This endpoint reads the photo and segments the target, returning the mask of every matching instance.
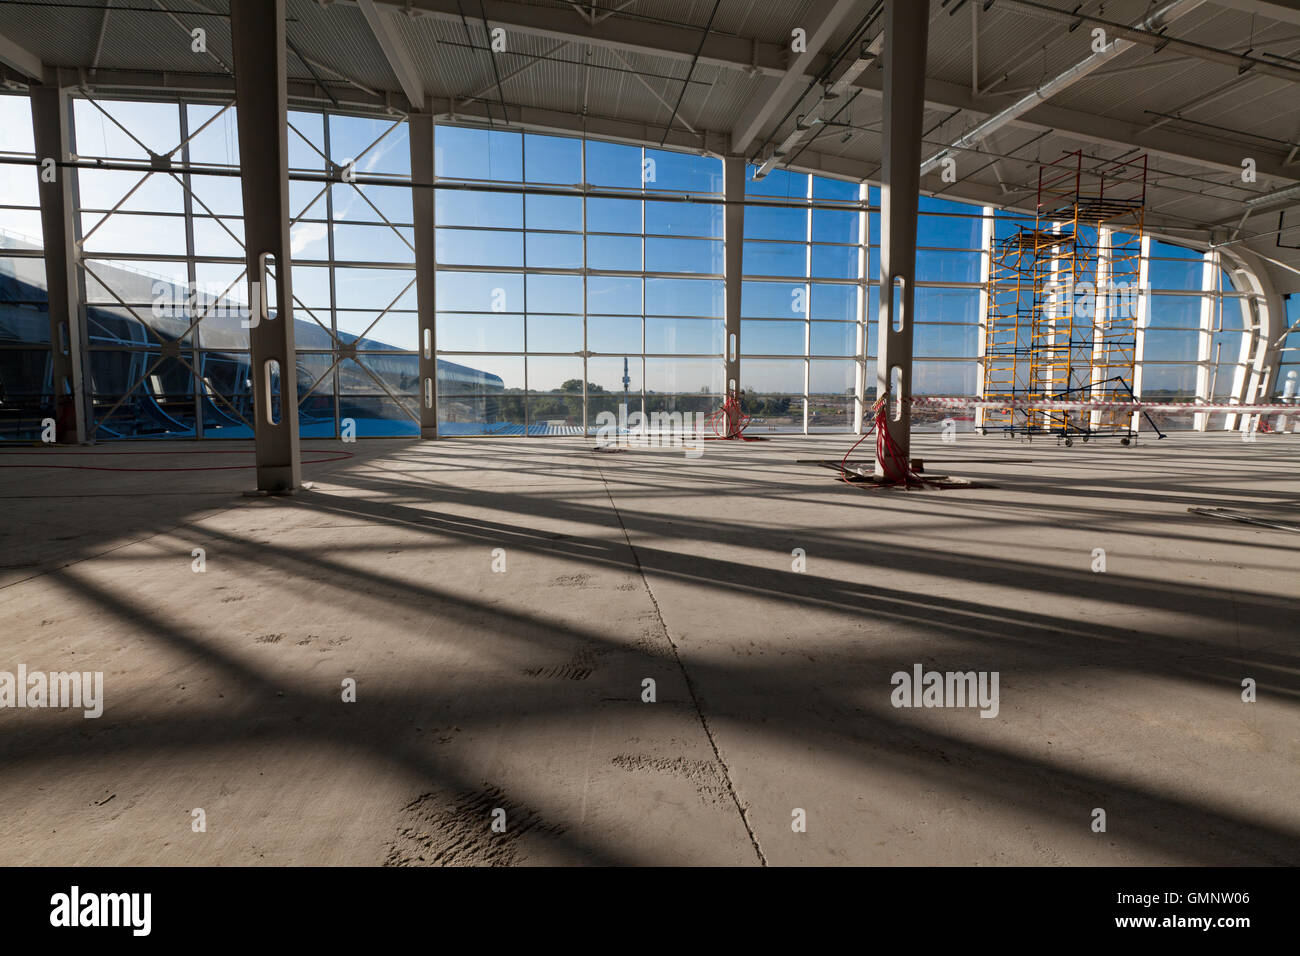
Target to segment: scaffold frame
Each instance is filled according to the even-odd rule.
[[[987,288],[982,398],[1015,404],[985,411],[980,431],[1000,430],[1010,435],[1053,435],[1071,445],[1075,437],[1115,436],[1127,445],[1136,438],[1135,415],[1111,408],[1076,410],[1051,407],[1067,397],[1114,403],[1132,399],[1143,274],[1142,258],[1147,176],[1147,154],[1124,160],[1095,162],[1077,149],[1040,168],[1033,228],[1018,223],[1013,233],[994,239]]]

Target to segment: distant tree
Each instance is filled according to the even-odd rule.
[[[582,390],[582,381],[579,379],[569,379],[562,383],[557,391],[565,393],[574,393],[581,394]],[[588,381],[587,388],[588,393],[605,392],[604,387]]]

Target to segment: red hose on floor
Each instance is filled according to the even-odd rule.
[[[744,414],[737,398],[729,395],[718,410],[707,417],[706,424],[714,431],[714,436],[706,436],[706,440],[728,440],[757,441],[762,439],[748,437],[743,434],[744,430],[750,423],[750,416]]]
[[[841,480],[849,482],[846,465],[848,458],[859,445],[874,433],[876,437],[876,460],[884,474],[877,483],[891,485],[903,485],[907,487],[922,487],[927,483],[910,468],[910,462],[889,433],[886,420],[888,401],[887,395],[877,400],[872,407],[871,425],[846,453],[840,464]]]

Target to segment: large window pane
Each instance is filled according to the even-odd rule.
[[[521,195],[483,191],[458,191],[454,189],[437,189],[435,193],[435,218],[438,226],[472,226],[494,228],[523,228],[523,203]]]
[[[436,327],[437,346],[440,351],[524,351],[524,317],[520,314],[474,314],[451,312],[438,312]]]
[[[805,323],[800,321],[743,320],[741,324],[742,353],[746,355],[805,355]],[[741,369],[748,381],[748,374],[744,364]]]
[[[669,318],[648,317],[645,322],[646,353],[695,354],[722,354],[724,326],[722,321],[703,319]]]
[[[526,237],[526,263],[529,268],[578,269],[583,266],[583,236],[577,235],[529,232]]]
[[[645,149],[646,189],[670,190],[674,192],[709,193],[720,193],[722,189],[722,163],[719,159],[693,154],[651,149]]]
[[[575,185],[582,182],[582,141],[578,139],[529,134],[524,135],[524,168],[527,181],[534,183]]]
[[[605,198],[593,198],[587,200],[586,212],[587,218],[587,230],[591,233],[629,233],[640,234],[642,230],[642,204],[641,200]]]
[[[696,237],[714,237],[721,238],[723,230],[723,206],[699,203],[664,202],[646,201],[645,206],[645,233],[650,234]]]
[[[1150,307],[1148,327],[1152,329],[1172,329],[1176,328],[1193,329],[1199,327],[1202,300],[1200,297],[1163,295],[1151,295],[1150,300]]]
[[[742,287],[742,315],[752,318],[786,318],[807,316],[808,307],[807,287],[802,283],[762,282],[745,281]]]
[[[529,314],[527,318],[527,347],[530,352],[575,352],[583,349],[583,320],[581,315],[545,315]]]
[[[803,244],[766,242],[762,243],[746,243],[744,247],[744,274],[755,276],[805,276],[807,272],[808,247]]]
[[[673,315],[707,317],[722,317],[723,305],[723,285],[722,280],[647,278],[645,282],[645,315]]]
[[[977,389],[977,375],[978,367],[974,361],[963,362],[913,361],[913,393],[919,395],[974,396]]]
[[[848,356],[856,355],[858,326],[855,322],[829,322],[813,321],[810,327],[810,351],[811,355]]]
[[[527,360],[528,388],[530,393],[558,391],[581,395],[583,360],[577,357],[551,356],[529,356]]]
[[[583,199],[578,196],[528,195],[525,199],[525,211],[528,228],[533,229],[580,231],[583,227]]]
[[[594,352],[642,355],[642,319],[638,316],[593,316],[588,319],[588,348]]]
[[[587,245],[587,267],[596,270],[623,271],[642,271],[642,239],[638,237],[610,236],[588,236],[586,241]]]
[[[645,363],[646,392],[720,394],[723,390],[723,368],[721,359],[682,359],[646,358]]]
[[[435,174],[439,177],[458,179],[479,179],[506,182],[519,182],[522,178],[522,136],[518,133],[504,131],[438,126],[435,135]]]
[[[582,314],[583,310],[583,280],[581,276],[573,275],[540,275],[534,274],[526,276],[527,304],[529,312]]]
[[[587,141],[586,181],[594,186],[642,188],[642,150],[638,147],[592,141]]]
[[[440,264],[512,267],[523,267],[523,233],[489,230],[437,229],[436,258]]]
[[[664,272],[721,274],[723,270],[723,246],[722,241],[667,238],[647,238],[645,242],[645,270],[652,272]]]
[[[436,303],[438,311],[477,312],[501,312],[522,311],[525,303],[524,294],[524,278],[523,274],[503,273],[472,273],[441,270],[437,273],[436,288]]]

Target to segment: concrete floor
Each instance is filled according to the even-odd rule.
[[[72,449],[0,449],[0,669],[104,671],[106,712],[97,720],[67,710],[0,710],[0,865],[47,864],[1293,864],[1300,862],[1300,609],[1296,534],[1188,515],[1187,506],[1224,506],[1300,523],[1300,436],[1178,435],[1128,448],[961,436],[954,445],[919,436],[913,453],[996,487],[941,491],[866,491],[796,458],[841,458],[851,441],[843,436],[708,445],[696,461],[668,448],[598,455],[581,439],[304,442],[311,489],[289,499],[252,499],[247,443],[172,443]],[[891,674],[919,663],[935,671],[998,671],[1001,710],[893,708]],[[1258,702],[1241,701],[1241,680],[1257,680]],[[341,701],[342,680],[357,680],[357,702]],[[657,681],[657,702],[642,702],[642,679]],[[489,829],[496,807],[506,810],[506,833]],[[1094,807],[1106,810],[1106,833],[1092,832]],[[806,572],[791,570],[795,548],[806,551]],[[206,550],[206,572],[191,570],[197,547]],[[205,811],[206,832],[193,832],[193,809]],[[791,829],[794,810],[806,812],[806,833]],[[1093,572],[1096,548],[1105,549],[1106,572]]]

